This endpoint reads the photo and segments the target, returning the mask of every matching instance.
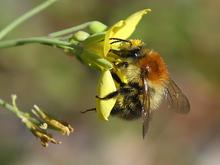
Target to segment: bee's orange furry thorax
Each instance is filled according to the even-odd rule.
[[[165,63],[161,56],[160,57],[159,53],[153,51],[147,52],[147,49],[146,51],[147,55],[139,61],[140,68],[147,71],[146,78],[150,81],[156,84],[162,84],[166,83],[169,78],[169,75],[166,64]]]

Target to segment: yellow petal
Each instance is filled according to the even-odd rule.
[[[96,54],[100,56],[103,56],[103,42],[105,37],[105,33],[103,32],[104,33],[100,33],[89,36],[87,39],[82,42],[82,47],[89,52],[94,53],[92,54]]]
[[[130,37],[130,36],[134,31],[137,25],[141,19],[144,14],[146,14],[152,10],[150,9],[146,9],[139,11],[135,13],[130,16],[125,20],[122,20],[118,22],[109,29],[106,34],[104,44],[104,55],[108,55],[107,54],[109,51],[111,46],[110,43],[110,38],[115,38],[126,39]]]
[[[111,93],[115,91],[116,91],[116,87],[113,79],[111,74],[109,70],[101,72],[101,73],[97,88],[97,97],[98,95],[101,99],[102,98]],[[96,102],[96,109],[98,114],[101,119],[108,120],[110,113],[114,106],[116,102],[116,98],[112,98],[107,100],[103,100],[97,99]]]
[[[149,9],[146,9],[139,11],[133,14],[126,19],[122,25],[122,28],[118,28],[112,29],[115,31],[113,35],[112,33],[113,36],[109,36],[111,37],[125,39],[129,38],[130,36],[134,31],[137,25],[141,19],[144,14],[146,14],[152,10]]]
[[[106,56],[111,48],[110,39],[111,38],[117,38],[113,35],[115,34],[123,27],[125,22],[122,20],[118,22],[109,29],[106,33],[104,43],[104,56]]]

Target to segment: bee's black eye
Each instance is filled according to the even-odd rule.
[[[140,48],[138,48],[131,50],[129,53],[129,57],[137,58],[141,56],[140,52]]]

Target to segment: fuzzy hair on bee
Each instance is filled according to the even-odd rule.
[[[150,102],[151,103],[149,108],[150,110],[151,111],[157,108],[162,100],[165,92],[165,87],[168,83],[169,79],[169,75],[167,67],[161,56],[156,52],[155,51],[144,48],[144,43],[140,40],[130,40],[129,39],[130,43],[122,44],[119,49],[120,50],[112,50],[113,53],[118,54],[119,58],[122,58],[124,65],[120,64],[120,63],[116,65],[117,70],[121,70],[120,71],[123,76],[124,74],[127,79],[128,84],[127,85],[132,87],[132,84],[137,84],[137,86],[141,89],[144,85],[142,80],[141,77],[144,71],[143,80],[144,78],[147,82],[148,90]]]
[[[181,113],[188,113],[190,110],[190,105],[187,97],[183,94],[181,90],[176,84],[170,77],[166,64],[163,59],[158,52],[156,52],[145,47],[145,45],[143,41],[137,39],[131,40],[125,40],[116,38],[112,38],[112,44],[119,44],[117,49],[111,49],[110,54],[113,58],[110,57],[111,61],[114,65],[113,69],[111,71],[112,76],[118,88],[117,91],[111,93],[102,98],[97,96],[97,98],[105,100],[117,97],[116,103],[111,112],[111,116],[118,116],[118,117],[126,120],[130,120],[142,118],[143,123],[142,132],[143,138],[148,130],[150,120],[154,111],[159,107],[161,103],[164,98],[166,99],[170,108],[175,111]]]
[[[118,98],[114,107],[111,114],[117,116],[121,118],[130,120],[135,119],[142,118],[143,122],[143,128],[142,133],[144,137],[148,129],[150,120],[153,112],[155,110],[159,107],[163,99],[166,98],[168,102],[170,108],[180,113],[188,113],[190,109],[190,105],[187,97],[183,94],[181,90],[176,84],[170,77],[166,64],[163,59],[158,52],[156,52],[145,47],[145,45],[143,41],[137,39],[133,40],[125,40],[125,41],[115,38],[113,42],[114,43],[120,42],[120,47],[116,50],[111,50],[112,53],[117,55],[121,62],[116,63],[115,67],[112,71],[113,77],[119,85]],[[123,83],[117,73],[119,73],[127,78],[127,83]]]

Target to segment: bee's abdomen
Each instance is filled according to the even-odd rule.
[[[117,116],[121,118],[126,120],[130,120],[139,119],[141,116],[141,112],[139,108],[140,108],[139,106],[138,109],[134,110],[136,109],[129,109],[131,108],[125,109],[120,108],[122,107],[114,107],[112,111],[111,110],[111,115],[113,116]]]
[[[121,118],[126,120],[130,120],[137,119],[141,117],[141,103],[138,95],[135,94],[135,95],[130,94],[130,95],[118,98],[116,104],[111,112],[111,115],[120,117]]]

